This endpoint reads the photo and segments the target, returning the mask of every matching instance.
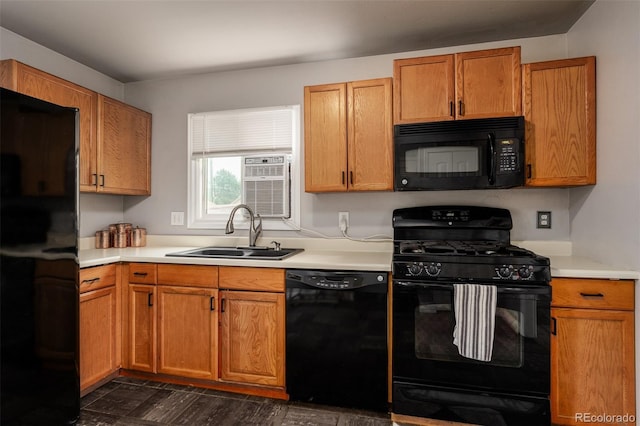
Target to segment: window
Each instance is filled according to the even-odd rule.
[[[299,225],[299,183],[297,168],[299,161],[299,105],[188,114],[189,177],[188,228],[224,228],[231,211],[238,204],[245,204],[262,217],[264,229],[289,229]],[[238,228],[243,228],[242,217],[249,218],[246,210],[239,210],[234,222]]]

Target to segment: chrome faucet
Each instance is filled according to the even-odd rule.
[[[238,209],[242,208],[246,209],[249,213],[250,217],[249,232],[249,247],[255,247],[256,242],[262,231],[262,220],[259,214],[255,215],[249,206],[245,204],[240,204],[235,206],[231,212],[225,228],[225,234],[230,234],[234,232],[233,220],[235,214]],[[256,226],[255,222],[256,217],[259,221]]]

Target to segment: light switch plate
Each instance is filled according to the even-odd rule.
[[[184,212],[171,212],[171,225],[177,226],[184,225]]]

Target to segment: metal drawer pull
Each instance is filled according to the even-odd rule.
[[[553,335],[557,335],[557,321],[555,317],[551,317],[551,318],[553,325],[551,333]]]
[[[82,281],[82,283],[92,284],[100,280],[99,276],[98,278],[87,279]]]
[[[145,272],[134,272],[133,275],[136,276],[146,277],[149,274]]]
[[[226,301],[227,300],[223,298],[221,301],[221,313],[224,313],[225,311]]]
[[[148,293],[148,306],[151,307],[153,306],[153,293]]]
[[[210,309],[211,311],[215,311],[215,297],[211,296],[213,297],[210,297]]]
[[[589,298],[602,298],[605,296],[601,293],[586,293],[580,292],[580,294],[582,297]]]

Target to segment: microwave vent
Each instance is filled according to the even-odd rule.
[[[496,131],[504,129],[524,129],[524,117],[520,116],[506,117],[484,119],[458,120],[435,122],[417,123],[398,125],[395,126],[395,136],[408,136],[416,134],[434,133],[471,132],[477,132]]]

